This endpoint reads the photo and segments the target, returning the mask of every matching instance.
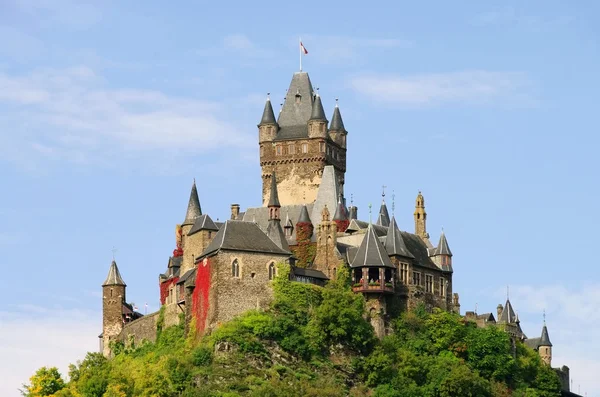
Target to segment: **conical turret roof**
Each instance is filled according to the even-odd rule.
[[[547,346],[551,347],[552,345],[552,343],[550,341],[547,328],[545,324],[544,325],[542,331],[541,337],[539,342],[538,346]]]
[[[275,171],[273,171],[271,179],[271,184],[270,199],[268,205],[268,207],[281,207],[280,202],[278,196],[277,184],[276,179],[276,175]]]
[[[394,268],[394,267],[383,245],[378,238],[375,232],[372,224],[369,224],[365,235],[352,262],[351,267],[389,267]]]
[[[378,218],[376,224],[380,226],[388,227],[390,223],[389,213],[385,201],[383,201],[381,205]]]
[[[340,194],[338,198],[338,204],[337,204],[333,219],[335,221],[339,221],[348,220],[348,216],[347,211],[344,205],[342,195]]]
[[[266,234],[278,247],[286,251],[289,251],[289,245],[286,238],[282,228],[281,223],[279,219],[270,219],[267,227]]]
[[[202,214],[196,184],[194,180],[190,195],[188,206],[185,218],[183,225],[193,224],[196,218],[200,217]]]
[[[329,130],[341,131],[345,131],[345,129],[344,125],[338,105],[336,104]]]
[[[303,205],[300,214],[299,218],[297,222],[298,223],[308,223],[312,224],[311,220],[309,216],[308,210],[306,205]]]
[[[514,323],[516,319],[516,315],[511,303],[510,304],[510,300],[507,299],[506,303],[500,316],[498,322],[503,323],[510,324]]]
[[[119,270],[117,266],[116,261],[113,260],[109,269],[108,275],[102,286],[109,286],[113,285],[122,286],[126,286],[126,285],[121,276]]]
[[[271,102],[269,96],[266,101],[262,117],[259,126],[267,124],[276,124],[276,120]]]
[[[436,249],[436,255],[445,255],[452,256],[444,231],[442,229],[442,231],[438,245]]]
[[[391,255],[401,256],[409,258],[414,258],[414,256],[407,248],[401,233],[398,227],[394,216],[392,216],[386,237],[385,243],[385,247],[387,251],[388,255],[393,256]]]
[[[310,120],[322,120],[327,121],[322,103],[320,96],[318,94],[315,96],[315,100],[312,106],[312,108]]]

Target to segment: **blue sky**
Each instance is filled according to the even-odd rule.
[[[0,202],[0,265],[6,282],[0,292],[0,356],[21,357],[22,365],[3,360],[0,394],[9,396],[40,365],[65,365],[83,357],[86,350],[96,349],[101,326],[100,286],[109,268],[113,247],[132,302],[158,308],[158,277],[174,247],[174,226],[183,220],[193,177],[197,178],[203,211],[223,221],[234,201],[244,207],[261,205],[256,126],[268,91],[275,105],[281,102],[293,73],[298,69],[298,35],[309,51],[302,64],[320,91],[329,118],[337,97],[350,136],[345,193],[352,194],[362,219],[368,218],[368,203],[379,206],[382,184],[395,192],[396,217],[402,229],[411,230],[415,195],[422,189],[427,204],[429,233],[436,242],[443,226],[455,257],[454,290],[460,294],[463,310],[493,311],[506,297],[506,286],[511,285],[511,300],[529,337],[539,336],[544,308],[554,349],[554,366],[569,365],[574,386],[592,397],[600,394],[595,374],[600,373],[600,346],[595,341],[600,323],[600,274],[594,257],[600,213],[597,106],[599,89],[599,6],[593,2],[545,1],[390,3],[316,2],[211,3],[181,2],[176,7],[162,2],[88,2],[69,0],[5,0],[0,3],[0,178],[4,190]]]

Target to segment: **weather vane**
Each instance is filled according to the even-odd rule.
[[[392,214],[395,215],[395,193],[393,189],[392,196]]]
[[[114,262],[115,260],[115,255],[118,250],[113,246],[112,252],[113,260]]]

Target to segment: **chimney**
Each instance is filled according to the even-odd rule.
[[[358,219],[357,216],[357,211],[358,211],[357,207],[352,205],[352,206],[349,207],[349,220],[356,219],[354,220]]]
[[[503,305],[501,304],[500,303],[497,307],[497,320],[499,320],[502,312],[503,310]]]
[[[231,219],[234,220],[238,220],[240,211],[240,205],[238,204],[231,204]]]

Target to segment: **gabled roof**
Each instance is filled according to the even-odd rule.
[[[331,123],[329,129],[333,131],[345,131],[345,129],[341,115],[337,102],[336,104]]]
[[[126,286],[120,274],[119,270],[115,261],[113,260],[109,269],[109,271],[106,279],[102,285],[103,286],[109,286],[113,285],[120,286]]]
[[[383,244],[379,240],[374,231],[373,225],[369,225],[365,235],[351,264],[351,267],[389,267],[394,268],[394,265],[392,264]]]
[[[387,235],[385,241],[385,247],[388,255],[393,256],[391,255],[401,256],[409,258],[414,258],[414,256],[408,249],[401,234],[394,217],[393,216],[389,225]]]
[[[327,122],[327,120],[325,114],[320,96],[317,94],[313,103],[312,108],[310,120],[322,120],[326,122]]]
[[[542,338],[529,338],[524,341],[525,345],[533,349],[538,349],[540,345],[540,339]]]
[[[271,219],[267,227],[266,235],[280,248],[286,251],[290,251],[288,243],[284,233],[279,219]]]
[[[388,227],[390,223],[389,213],[386,205],[385,201],[383,201],[380,208],[379,215],[377,221],[377,225],[385,227]]]
[[[517,317],[511,303],[510,304],[510,300],[507,299],[506,303],[500,316],[498,320],[499,323],[503,323],[510,324],[515,323]]]
[[[307,72],[296,72],[293,76],[281,111],[278,118],[279,131],[276,136],[275,140],[279,140],[294,139],[308,137],[308,121],[311,117],[313,104],[313,87]]]
[[[544,325],[542,331],[541,337],[539,342],[539,346],[547,346],[551,347],[552,345],[552,343],[550,341],[547,328],[545,324]]]
[[[278,196],[277,184],[276,179],[276,174],[274,170],[272,173],[271,180],[270,199],[268,203],[268,207],[281,207],[281,205]]]
[[[326,280],[328,280],[328,278],[323,272],[316,270],[297,267],[294,267],[292,271],[294,275],[299,276],[309,277],[317,279]]]
[[[277,122],[276,121],[272,105],[270,99],[271,98],[267,98],[264,109],[263,113],[259,126],[267,124],[274,124]]]
[[[440,237],[439,243],[434,252],[434,255],[445,255],[452,256],[444,231],[442,230]]]
[[[218,231],[219,228],[217,226],[213,221],[208,214],[203,214],[195,220],[193,225],[188,234],[190,236],[202,230]]]
[[[195,219],[202,215],[198,194],[195,181],[194,179],[193,185],[191,191],[185,218],[183,225],[188,225],[193,224]]]
[[[254,252],[265,253],[276,255],[289,256],[290,252],[279,247],[253,222],[247,222],[236,220],[227,220],[202,254],[198,258],[196,262],[203,258],[214,254],[221,250]]]
[[[313,206],[310,219],[311,218],[315,226],[320,224],[321,216],[324,207],[327,206],[330,210],[336,207],[341,189],[338,183],[339,179],[337,173],[332,165],[324,166],[321,182],[318,189],[316,199]]]

